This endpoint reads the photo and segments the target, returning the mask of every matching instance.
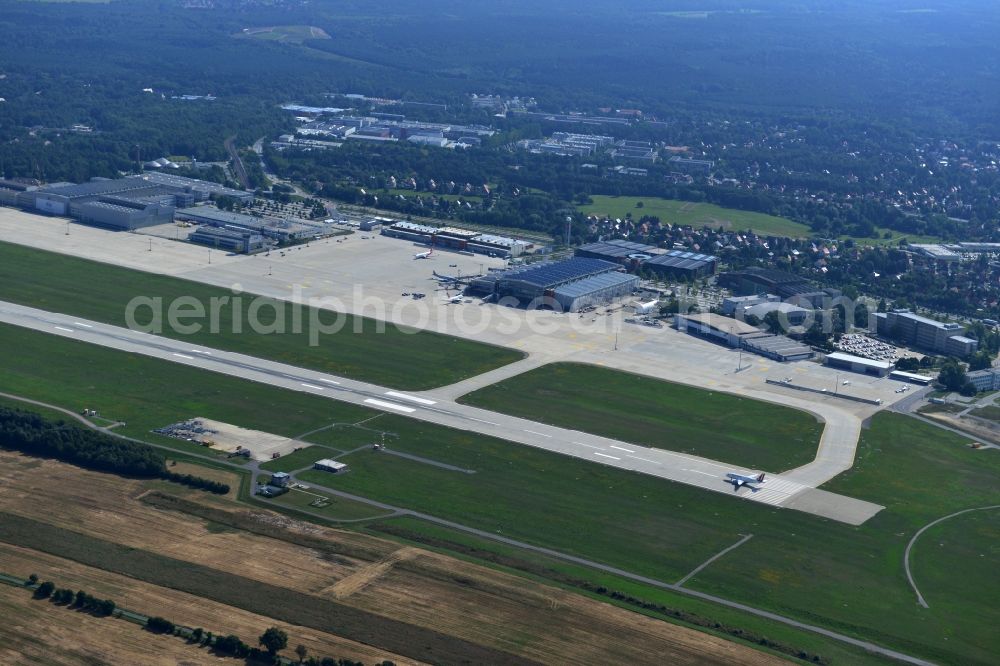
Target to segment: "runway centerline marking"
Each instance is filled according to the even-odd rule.
[[[189,360],[193,360],[195,358],[194,357],[179,353],[173,353],[173,357],[174,356],[182,358]]]
[[[73,322],[73,324],[80,327],[89,328],[93,328],[93,326],[89,324],[87,324],[80,322]]]
[[[550,438],[553,436],[531,430],[525,429],[524,432],[548,438]]]
[[[470,420],[495,426],[499,426],[501,424],[481,419],[474,417],[468,417]]]
[[[580,442],[575,442],[574,440],[573,444],[595,449],[603,450],[603,447],[600,447]]]
[[[301,386],[312,389],[321,391],[324,390],[323,387],[321,387],[306,383],[301,383],[300,382]]]
[[[621,460],[621,458],[605,454],[599,452],[595,452],[594,455],[612,459],[615,460]]]
[[[54,328],[61,331],[73,333],[75,331],[72,329],[60,326],[55,326]]]
[[[340,385],[340,383],[332,380],[321,378],[318,380],[329,384],[338,385]]]
[[[650,463],[657,465],[662,465],[662,463],[657,461],[652,460],[640,457],[638,456],[630,455],[626,457]]]
[[[373,405],[406,413],[411,413],[416,411],[416,409],[398,404],[380,400],[369,398],[363,402]]]
[[[683,469],[683,471],[686,471],[704,475],[708,476],[715,477],[716,475],[698,470],[688,469]]]
[[[431,400],[393,391],[387,391],[384,395],[417,403],[427,405],[433,405],[437,402]]]
[[[609,445],[611,449],[612,448],[615,449],[629,453],[635,453],[635,451],[633,450],[614,445]]]

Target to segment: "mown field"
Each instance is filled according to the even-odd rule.
[[[517,351],[441,334],[403,329],[387,323],[379,333],[376,320],[342,315],[345,324],[338,334],[321,335],[318,345],[310,346],[308,328],[312,310],[302,306],[302,332],[295,332],[292,306],[280,305],[285,333],[253,334],[247,326],[253,295],[244,294],[239,311],[227,306],[219,309],[219,333],[212,333],[207,325],[198,332],[186,335],[164,326],[163,335],[170,337],[379,384],[415,390],[447,385],[521,359],[523,355]],[[126,305],[135,296],[162,298],[165,313],[168,305],[179,297],[195,297],[209,312],[212,297],[233,297],[230,291],[186,280],[147,273],[7,243],[0,243],[0,300],[7,301],[120,326],[127,326]],[[269,305],[261,308],[262,324],[275,323]],[[331,325],[339,315],[326,312],[319,320]],[[239,334],[234,318],[243,323],[246,333]],[[139,310],[137,317],[148,317],[147,310]],[[273,299],[263,299],[268,303],[284,303]]]
[[[672,582],[749,531],[755,538],[706,568],[688,586],[779,612],[944,663],[990,663],[999,646],[993,631],[998,615],[989,595],[927,610],[918,608],[902,574],[902,552],[909,537],[925,523],[957,509],[1000,503],[1000,460],[989,451],[973,451],[963,438],[901,415],[878,414],[864,434],[856,467],[830,484],[829,490],[884,504],[887,508],[862,527],[852,527],[797,512],[762,505],[497,440],[384,414],[364,425],[396,434],[386,444],[397,450],[476,471],[465,474],[363,448],[341,458],[352,470],[343,476],[306,472],[299,478],[612,565]],[[308,395],[262,387],[201,371],[26,331],[16,331],[19,354],[6,362],[14,369],[0,378],[0,389],[62,404],[74,404],[81,392],[133,411],[140,420],[144,409],[159,410],[160,417],[189,416],[193,405],[206,416],[281,434],[303,434],[332,421],[367,418],[375,413]],[[406,525],[418,540],[441,529],[410,520]],[[339,449],[333,430],[319,431],[315,443]],[[988,547],[975,532],[965,534],[969,551]],[[632,593],[645,599],[663,592],[630,583]],[[956,580],[980,573],[955,569]],[[481,541],[483,557],[498,545]],[[373,526],[400,524],[396,518]],[[602,579],[591,571],[588,580]]]
[[[591,204],[577,207],[585,214],[604,215],[623,219],[628,212],[637,221],[643,214],[659,217],[661,222],[679,225],[691,225],[698,229],[704,226],[735,231],[751,230],[758,234],[798,238],[811,236],[811,231],[808,226],[786,219],[761,213],[729,209],[706,203],[699,203],[653,197],[641,197],[593,195]],[[636,207],[642,201],[642,207]]]
[[[574,429],[640,445],[693,454],[750,468],[778,472],[805,464],[815,457],[822,427],[813,416],[798,410],[718,392],[714,392],[616,370],[574,363],[557,363],[543,366],[463,396],[460,402],[557,426]]]

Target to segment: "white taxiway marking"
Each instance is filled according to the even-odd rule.
[[[330,384],[336,385],[340,385],[340,383],[332,380],[320,378],[319,381],[321,381]]]
[[[59,326],[57,326],[53,327],[57,330],[61,330],[61,331],[73,333],[73,329],[71,329]]]
[[[178,353],[173,353],[173,357],[174,356],[182,358],[189,360],[193,360],[194,357]]]
[[[635,453],[635,451],[618,446],[614,445],[609,445],[611,449],[612,448],[615,449],[629,453]]]
[[[530,430],[525,429],[524,431],[528,433],[548,438],[550,438],[553,436],[542,433]]]
[[[320,391],[325,390],[321,387],[305,383],[301,383],[301,386],[315,390],[319,390]]]
[[[437,403],[435,401],[392,391],[387,391],[385,395],[399,399],[400,399],[426,405],[433,405]]]
[[[627,457],[645,462],[651,463],[657,465],[662,465],[662,463],[657,461],[652,460],[640,457],[639,456],[629,455]]]
[[[594,449],[602,449],[603,451],[603,447],[600,447],[583,443],[581,442],[573,442],[573,444],[574,444]]]
[[[407,413],[411,413],[417,410],[413,408],[389,402],[369,398],[364,401],[366,403],[385,408],[396,410]]]
[[[493,422],[481,419],[474,417],[468,417],[470,420],[495,426],[499,426],[501,424]]]
[[[620,460],[620,458],[613,456],[597,452],[595,452],[594,455],[609,458],[615,460]]]
[[[81,327],[88,328],[93,328],[93,326],[91,325],[79,322],[74,322],[74,325]]]

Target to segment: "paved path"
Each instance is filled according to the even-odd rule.
[[[609,573],[631,580],[722,605],[800,629],[819,634],[873,653],[918,666],[936,666],[931,662],[817,626],[798,621],[792,618],[720,597],[633,573],[616,567],[520,541],[444,519],[355,495],[317,484],[309,483],[309,488],[386,510],[390,515],[377,517],[409,516],[483,538]],[[92,423],[80,415],[60,407],[39,401],[1,392],[2,397],[17,400],[63,413],[91,428],[120,439],[137,442],[141,441],[108,430]],[[257,484],[257,476],[263,473],[256,461],[247,467],[197,454],[187,454],[242,471],[251,470],[251,492]],[[721,552],[696,569],[688,578],[704,568],[714,560],[747,540],[750,535],[733,546]],[[295,510],[331,523],[339,522],[311,511]],[[146,443],[157,448],[174,451],[167,446]]]
[[[751,472],[739,466],[675,452],[641,446],[574,430],[556,427],[456,403],[434,391],[404,393],[376,385],[267,360],[131,330],[97,322],[0,301],[0,321],[102,346],[140,354],[288,389],[311,394],[510,441],[594,462],[658,477],[777,506],[791,505],[789,501],[813,484],[777,474],[768,474],[770,491],[753,493],[745,487],[735,494],[723,476],[730,471]],[[843,502],[795,505],[801,510],[855,525],[863,523],[883,508],[877,504],[831,494],[830,498],[843,497]],[[856,440],[849,446],[852,461]],[[838,456],[844,452],[827,448]]]
[[[749,534],[744,536],[734,544],[724,549],[712,556],[681,579],[675,585],[681,588],[685,583],[696,575],[701,571],[721,557],[742,545],[752,538],[754,534]]]
[[[909,583],[916,595],[918,603],[925,608],[929,608],[929,606],[920,592],[913,578],[910,567],[910,557],[911,549],[922,534],[927,530],[944,521],[957,516],[971,512],[978,511],[1000,509],[1000,505],[993,505],[984,507],[972,508],[959,511],[937,519],[926,525],[916,532],[916,533],[907,544],[904,555],[904,568]]]

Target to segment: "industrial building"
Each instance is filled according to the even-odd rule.
[[[964,358],[976,352],[978,348],[978,341],[964,336],[966,328],[959,324],[950,322],[941,322],[918,315],[905,308],[884,313],[874,313],[877,332],[885,337],[934,352]]]
[[[119,179],[95,179],[83,184],[55,183],[40,187],[1,187],[4,202],[10,202],[12,192],[16,192],[12,202],[26,211],[74,218],[84,223],[115,230],[131,230],[172,222],[175,209],[191,206],[212,196],[226,195],[248,202],[254,197],[251,193],[230,189],[218,184],[169,174],[153,172]]]
[[[739,348],[782,362],[810,359],[814,354],[811,348],[785,336],[769,334],[744,322],[705,312],[704,314],[677,314],[674,318],[674,326],[678,330],[734,348]]]
[[[335,473],[341,472],[347,469],[347,464],[330,459],[322,459],[314,462],[313,469]]]
[[[204,225],[200,227],[188,237],[188,241],[236,253],[250,253],[265,249],[265,240],[262,235],[249,231],[244,231]]]
[[[257,234],[281,243],[285,243],[312,238],[324,230],[312,225],[271,218],[259,217],[219,210],[213,206],[201,206],[193,208],[176,211],[177,218],[208,226],[226,229],[231,231]]]
[[[721,310],[722,314],[729,316],[734,316],[740,319],[744,319],[744,313],[746,309],[763,303],[773,303],[781,301],[778,296],[771,294],[757,294],[759,295],[736,296],[728,297],[723,300]]]
[[[639,277],[622,272],[617,264],[601,260],[584,258],[574,258],[566,260],[521,266],[503,271],[493,272],[475,279],[470,284],[471,291],[500,298],[516,298],[523,304],[547,306],[564,311],[572,312],[584,307],[603,304],[631,293],[639,286]]]
[[[574,254],[578,257],[598,259],[619,263],[629,269],[637,269],[641,263],[666,251],[655,246],[617,239],[586,244],[576,248]]]
[[[893,364],[887,361],[880,361],[852,355],[840,352],[834,352],[827,355],[825,359],[825,364],[830,367],[834,368],[877,377],[885,377],[893,370]]]
[[[799,326],[805,322],[813,311],[809,309],[803,308],[790,303],[783,302],[765,301],[743,309],[742,313],[744,317],[753,317],[762,322],[771,312],[776,312],[782,325]]]
[[[388,225],[382,224],[381,235],[403,239],[432,246],[505,258],[517,257],[533,248],[533,244],[526,241],[468,230],[455,227],[436,227],[404,221],[399,221]]]
[[[694,280],[714,274],[718,263],[718,257],[682,250],[671,250],[642,262],[640,270],[665,278]]]
[[[816,308],[827,307],[825,301],[841,296],[841,291],[833,288],[817,289],[805,279],[793,274],[778,270],[753,267],[742,270],[719,274],[718,285],[731,289],[735,295],[775,294],[782,299],[789,299],[802,306],[808,304]]]

